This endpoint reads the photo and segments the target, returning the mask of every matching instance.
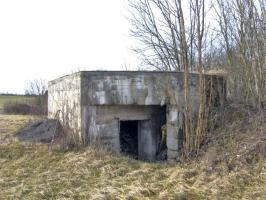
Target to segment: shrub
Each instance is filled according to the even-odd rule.
[[[33,115],[47,115],[47,109],[48,97],[47,92],[43,95],[21,96],[17,96],[11,99],[6,99],[3,103],[3,112],[7,114],[20,114],[24,115],[28,114]]]
[[[42,114],[42,109],[40,107],[33,104],[29,104],[17,102],[8,102],[4,104],[3,109],[4,113],[9,114],[18,114],[27,115],[25,114],[37,115]]]
[[[29,113],[31,109],[29,105],[24,103],[11,102],[7,102],[6,104],[5,102],[3,107],[4,113],[9,114],[24,114],[24,115]]]

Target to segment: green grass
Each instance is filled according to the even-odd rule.
[[[24,103],[30,103],[34,102],[36,97],[32,96],[28,96],[20,95],[12,96],[0,95],[0,109],[3,109],[4,104],[7,103],[15,102]]]
[[[0,115],[0,199],[190,199],[266,199],[266,162],[264,158],[251,167],[241,167],[231,173],[224,169],[224,173],[212,171],[209,166],[202,162],[193,162],[189,164],[179,164],[151,163],[135,160],[116,153],[107,152],[102,149],[87,148],[82,150],[65,152],[58,150],[49,153],[46,145],[36,144],[29,144],[17,141],[14,137],[14,132],[30,121],[35,120],[31,116],[9,115]],[[225,167],[221,163],[220,170]]]

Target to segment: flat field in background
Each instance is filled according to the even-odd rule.
[[[15,132],[29,122],[37,119],[35,117],[24,115],[0,115],[0,199],[111,199],[190,199],[188,200],[199,199],[266,199],[266,163],[265,158],[257,161],[249,167],[239,167],[232,171],[228,171],[228,165],[224,162],[220,162],[215,169],[205,159],[199,160],[189,164],[182,164],[150,163],[132,159],[121,155],[117,153],[106,152],[101,149],[94,149],[89,147],[83,150],[69,151],[55,150],[49,153],[47,145],[41,144],[31,144],[17,141],[14,136]],[[232,142],[224,147],[220,146],[216,150],[221,154],[231,155],[234,150]]]
[[[14,102],[15,104],[15,102],[20,103],[32,103],[34,102],[36,97],[32,96],[16,95],[0,95],[0,111],[2,110],[5,103],[10,103]]]

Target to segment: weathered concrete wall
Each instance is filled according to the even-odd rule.
[[[139,122],[139,131],[138,135],[139,141],[139,157],[140,159],[149,160],[155,160],[159,152],[159,145],[161,141],[161,135],[162,137],[161,130],[162,126],[166,124],[166,108],[164,107],[155,106],[151,106],[152,112],[149,120],[144,120]]]
[[[71,129],[75,132],[81,136],[81,86],[80,88],[81,83],[80,74],[76,72],[76,74],[69,75],[49,82],[48,89],[48,118],[55,118],[56,113],[59,112],[59,117],[63,125]]]
[[[178,157],[180,148],[180,143],[183,142],[179,140],[179,135],[182,134],[184,125],[183,122],[183,112],[179,110],[177,106],[175,105],[168,105],[167,108],[168,111],[166,117],[167,115],[167,141],[166,139],[167,147],[167,155],[168,159],[174,159]]]
[[[145,159],[154,160],[156,153],[157,146],[159,139],[160,127],[166,122],[161,118],[166,115],[164,111],[166,108],[159,106],[150,106],[128,105],[112,106],[106,105],[99,106],[82,106],[82,120],[83,118],[82,125],[84,133],[88,137],[88,141],[100,140],[105,146],[117,151],[120,151],[119,128],[119,121],[130,120],[147,121],[147,123],[142,123],[141,126],[150,125],[149,129],[145,128],[141,129],[143,133],[139,140],[142,144],[139,144],[139,151],[142,152],[141,158]],[[149,138],[142,138],[147,137]]]
[[[182,131],[183,125],[184,95],[183,80],[183,73],[161,72],[82,72],[82,107],[89,105],[140,105],[144,106],[155,105],[167,105],[167,136],[168,158],[174,158],[178,156],[178,152],[180,148],[180,142],[178,132]],[[199,101],[200,97],[199,92],[199,74],[190,74],[190,93],[193,113],[198,112]],[[108,130],[112,132],[110,134],[105,130],[107,134],[117,137],[117,127],[118,119],[122,116],[115,116],[112,122],[104,123],[100,126],[109,127]],[[126,114],[121,118],[129,119],[135,116],[138,117],[137,109],[130,106],[131,110],[122,109],[122,107],[117,107],[115,113],[121,112]],[[95,116],[88,114],[88,111],[82,109],[83,115],[87,115],[83,117],[83,119],[92,118],[101,118],[102,120],[111,115],[106,113],[99,113],[93,112]],[[92,129],[84,128],[86,135],[97,135],[97,130],[100,128],[95,128],[95,120],[91,119],[89,121],[94,123],[89,125]],[[120,149],[116,139],[116,142],[111,142],[116,149]],[[106,108],[107,111],[111,112],[110,108]],[[149,129],[155,126],[150,124]],[[151,135],[147,133],[143,135],[150,136]],[[113,138],[108,141],[115,141]],[[84,125],[87,126],[86,119]],[[147,144],[142,144],[142,146],[147,146]],[[204,77],[208,79],[209,75]],[[152,136],[149,140],[152,140]],[[145,124],[148,126],[149,123]]]
[[[143,72],[84,72],[81,74],[82,80],[82,105],[158,105],[173,104],[183,107],[183,73],[151,72]],[[193,102],[198,95],[197,90],[199,78],[197,74],[191,74],[190,79],[190,89]]]

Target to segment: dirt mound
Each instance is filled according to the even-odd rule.
[[[30,124],[25,128],[16,133],[16,137],[20,140],[32,142],[43,143],[49,143],[51,142],[53,138],[57,138],[61,136],[59,135],[62,135],[62,128],[60,124],[57,120],[51,119],[46,119],[46,120],[35,122],[31,124]]]

